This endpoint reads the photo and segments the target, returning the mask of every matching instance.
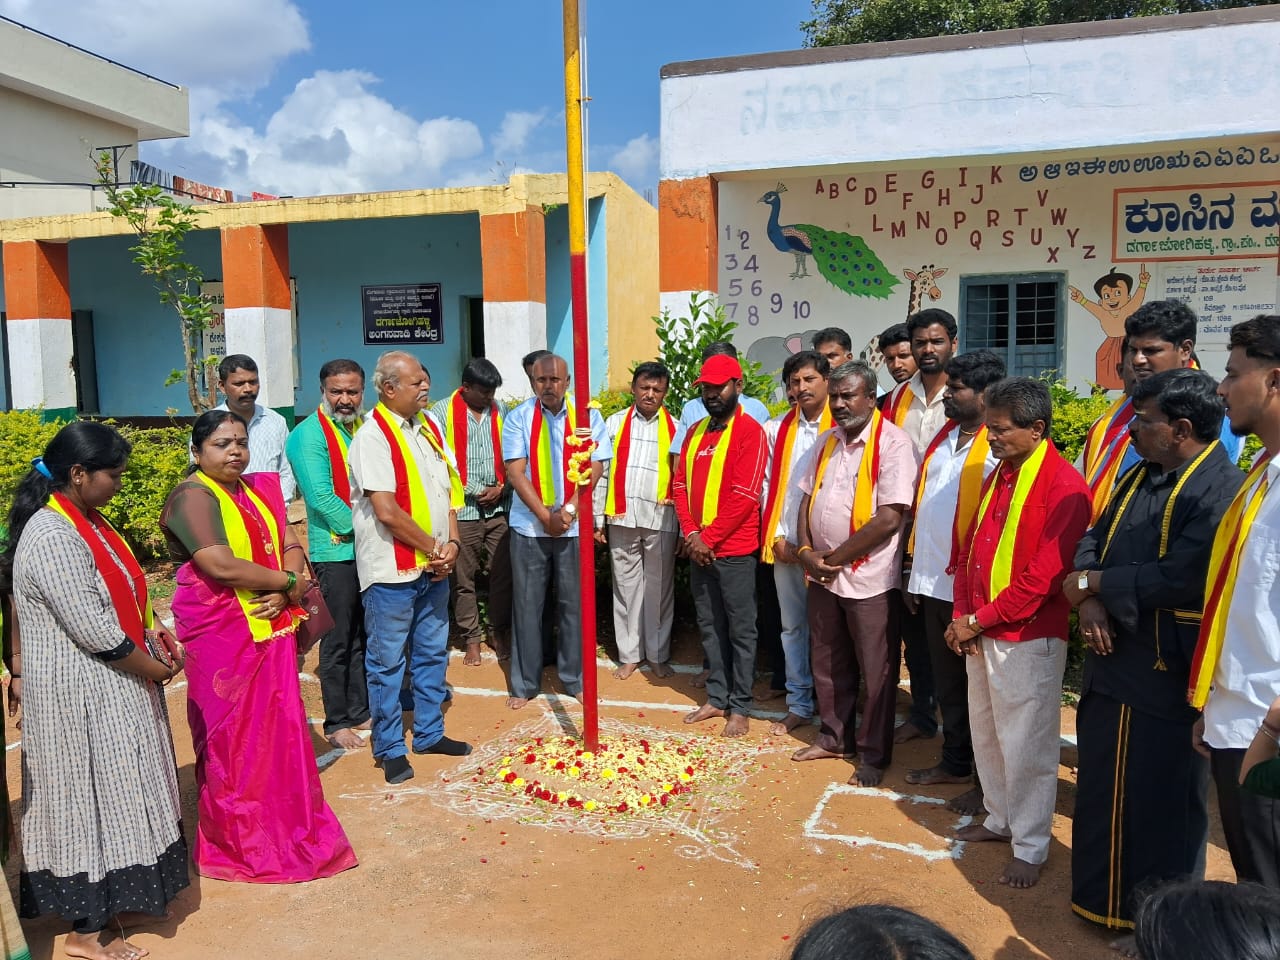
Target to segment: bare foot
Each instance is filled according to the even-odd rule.
[[[795,728],[812,723],[812,718],[799,716],[788,712],[786,716],[780,721],[773,722],[769,728],[769,734],[775,736],[782,736],[790,734]]]
[[[1108,946],[1112,950],[1117,952],[1122,956],[1130,958],[1138,958],[1140,955],[1137,948],[1135,935],[1131,933],[1111,941]]]
[[[358,750],[364,748],[365,740],[357,734],[354,729],[344,728],[335,731],[326,737],[327,741],[335,747],[345,750]]]
[[[791,757],[792,761],[801,762],[820,759],[849,759],[850,755],[827,750],[815,744],[798,750]]]
[[[725,711],[708,703],[693,711],[688,714],[683,718],[683,722],[687,724],[691,724],[714,718],[722,718],[726,716]]]
[[[519,710],[527,706],[530,701],[530,698],[526,698],[511,696],[506,701],[506,706],[512,710]]]
[[[884,770],[865,764],[861,764],[847,782],[851,785],[856,785],[864,787],[876,787],[883,781]]]
[[[893,736],[893,742],[896,744],[904,743],[917,738],[923,739],[931,737],[910,721],[905,721],[896,727]]]
[[[572,695],[574,700],[578,702],[580,705],[584,703],[584,693],[580,691]]]
[[[627,679],[639,669],[639,663],[623,663],[612,672],[612,676],[617,679]]]
[[[725,737],[738,737],[745,736],[749,731],[749,722],[746,716],[739,714],[729,714],[727,722],[723,730],[721,735]]]
[[[985,811],[982,788],[976,787],[957,796],[946,803],[945,808],[952,812],[966,816],[975,816]]]
[[[79,934],[73,933],[68,934],[64,947],[67,956],[84,960],[137,960],[150,954],[145,948],[134,945],[122,939],[114,939],[104,946],[99,942],[99,933]]]
[[[648,662],[652,673],[654,677],[664,679],[675,676],[675,672],[667,662],[656,662],[649,660]]]
[[[478,666],[482,664],[481,647],[481,641],[467,642],[464,660],[464,664],[468,666]]]
[[[997,881],[1014,889],[1026,889],[1035,885],[1038,881],[1041,870],[1041,865],[1028,863],[1013,857]]]
[[[997,834],[987,828],[982,824],[971,824],[957,830],[955,835],[956,839],[966,842],[987,842],[991,841],[1008,842],[1010,837]]]
[[[705,688],[708,679],[711,671],[709,670],[703,670],[690,681],[692,687],[699,689]]]
[[[915,785],[926,785],[964,783],[971,782],[973,776],[969,775],[960,776],[951,774],[939,765],[931,768],[909,770],[904,777],[907,783]]]

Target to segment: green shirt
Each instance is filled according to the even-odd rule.
[[[317,414],[313,412],[290,433],[286,443],[286,454],[305,502],[308,525],[309,557],[314,562],[354,561],[355,557],[351,509],[334,491],[332,470],[325,436]],[[335,426],[349,444],[353,432],[346,426],[334,420]]]

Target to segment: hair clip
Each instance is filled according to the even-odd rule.
[[[53,475],[44,461],[43,456],[38,456],[31,461],[32,467],[43,476],[48,479],[53,480]]]

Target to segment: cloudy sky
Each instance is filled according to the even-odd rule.
[[[364,4],[316,0],[0,0],[1,14],[190,90],[191,135],[188,139],[143,145],[142,159],[210,185],[292,195],[503,182],[511,172],[561,170],[564,165],[561,4],[552,0],[493,0],[480,4],[425,0],[370,0]],[[810,0],[589,0],[587,10],[590,167],[615,171],[641,191],[657,184],[658,70],[667,62],[794,48],[802,42],[798,24],[809,15]]]

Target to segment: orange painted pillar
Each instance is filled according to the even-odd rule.
[[[76,415],[76,380],[72,363],[74,351],[69,288],[68,250],[67,244],[41,241],[7,241],[3,244],[4,306],[7,321],[8,361],[11,377],[10,405],[15,409],[40,409],[43,420],[70,419]]]
[[[718,291],[718,218],[716,184],[710,176],[682,180],[664,180],[659,183],[659,258],[660,306],[674,316],[688,316],[690,298],[694,293]]]
[[[280,224],[223,227],[221,233],[226,340],[226,354],[247,354],[258,364],[261,389],[258,402],[279,412],[289,424],[293,424],[295,403],[294,344],[289,275],[288,226]]]
[[[498,368],[503,378],[504,395],[525,396],[529,391],[521,360],[530,351],[547,348],[545,223],[542,207],[530,205],[523,211],[482,215],[480,219],[486,355]]]

